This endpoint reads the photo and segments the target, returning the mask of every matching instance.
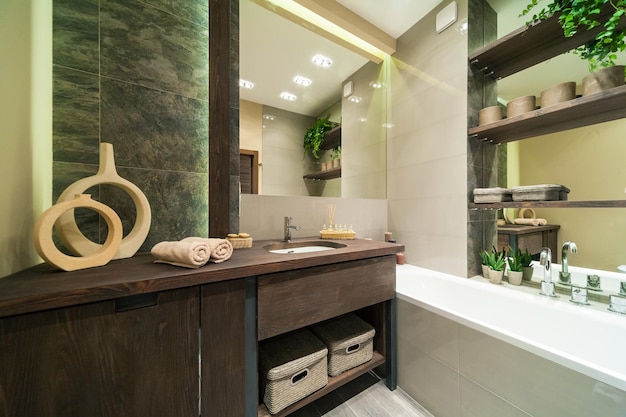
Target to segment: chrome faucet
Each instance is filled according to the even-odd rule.
[[[577,248],[576,244],[572,241],[568,241],[563,244],[562,249],[562,269],[559,275],[559,280],[561,283],[568,284],[570,283],[570,275],[571,275],[568,271],[568,263],[567,256],[569,250],[572,253],[577,253]]]
[[[300,226],[291,225],[291,220],[293,220],[293,218],[285,215],[284,220],[284,237],[283,241],[286,242],[290,242],[291,240],[291,229],[296,230],[300,230]]]
[[[540,294],[545,295],[551,297],[556,297],[555,290],[555,285],[552,281],[551,258],[551,252],[550,248],[544,247],[540,253],[540,263],[544,268],[544,278],[541,284],[541,289]]]

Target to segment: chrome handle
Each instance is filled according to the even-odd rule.
[[[588,290],[585,288],[578,287],[574,286],[572,286],[571,292],[571,296],[570,301],[577,304],[584,305],[588,305]]]

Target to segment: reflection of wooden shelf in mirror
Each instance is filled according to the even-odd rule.
[[[602,27],[598,27],[591,30],[581,30],[571,37],[564,37],[563,30],[558,21],[558,15],[546,20],[535,23],[528,27],[524,26],[499,39],[474,53],[469,56],[469,61],[472,65],[481,69],[494,79],[503,78],[575,48],[594,38]],[[606,20],[610,11],[607,7],[607,11],[600,15],[597,19],[601,22]],[[626,19],[621,19],[620,28],[626,27]]]
[[[341,177],[341,167],[337,167],[329,170],[321,171],[309,174],[303,176],[304,179],[323,180],[327,180]]]
[[[341,145],[341,125],[340,125],[327,132],[324,138],[324,142],[321,144],[320,149],[325,150],[329,150]]]
[[[512,208],[626,208],[626,200],[598,200],[596,201],[535,201],[513,202],[481,203],[469,203],[467,208],[474,209],[489,209]]]
[[[501,143],[523,139],[594,124],[618,119],[626,117],[626,86],[621,86],[592,95],[578,98],[554,105],[544,109],[540,109],[485,125],[471,128],[468,135],[495,143]]]
[[[259,405],[258,410],[258,417],[280,417],[285,416],[316,400],[329,393],[341,386],[353,380],[357,377],[385,363],[385,358],[379,353],[374,351],[372,359],[364,364],[349,370],[335,377],[328,377],[328,384],[323,388],[315,392],[296,403],[275,414],[270,414],[264,404]]]

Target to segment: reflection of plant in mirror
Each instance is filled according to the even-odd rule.
[[[598,26],[602,27],[594,39],[574,49],[573,52],[589,62],[589,70],[594,71],[600,67],[614,66],[617,58],[616,52],[623,52],[626,48],[626,30],[617,28],[626,13],[626,0],[554,0],[534,15],[528,25],[539,20],[545,20],[556,14],[566,37],[571,37],[579,30],[588,30]],[[542,0],[531,0],[519,16],[527,15]],[[610,8],[612,12],[604,23],[600,23],[597,19],[601,11],[606,8]]]
[[[331,152],[330,156],[332,160],[337,159],[339,159],[341,156],[341,146],[337,146],[331,150]]]
[[[508,255],[507,260],[509,271],[521,272],[523,266],[522,261],[524,256],[519,247],[514,251],[509,245],[509,257]]]
[[[303,146],[305,150],[305,157],[308,150],[310,150],[315,159],[319,159],[318,152],[322,143],[323,143],[325,134],[333,128],[333,124],[329,120],[330,114],[325,117],[316,119],[314,125],[307,130],[305,134]]]

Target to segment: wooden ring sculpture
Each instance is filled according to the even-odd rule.
[[[123,230],[121,220],[115,211],[102,203],[92,200],[90,195],[86,194],[75,195],[73,200],[57,203],[44,212],[38,219],[34,228],[34,241],[37,252],[46,262],[66,271],[70,271],[106,265],[118,250],[122,240]],[[107,223],[108,229],[107,239],[97,252],[87,256],[77,257],[64,254],[56,247],[52,238],[52,230],[56,220],[66,212],[77,208],[89,208],[99,213]]]
[[[109,184],[121,188],[131,197],[136,207],[136,222],[129,234],[123,238],[119,249],[112,259],[130,258],[137,252],[145,240],[149,232],[151,220],[151,210],[147,199],[141,190],[135,185],[119,176],[116,170],[112,143],[100,143],[100,165],[97,174],[77,181],[70,185],[58,198],[57,203],[70,200],[77,194],[81,194],[90,187],[101,184]],[[61,215],[57,221],[56,226],[57,235],[63,244],[72,252],[77,255],[87,256],[98,251],[102,245],[93,242],[83,235],[76,223],[73,210],[69,210]]]

